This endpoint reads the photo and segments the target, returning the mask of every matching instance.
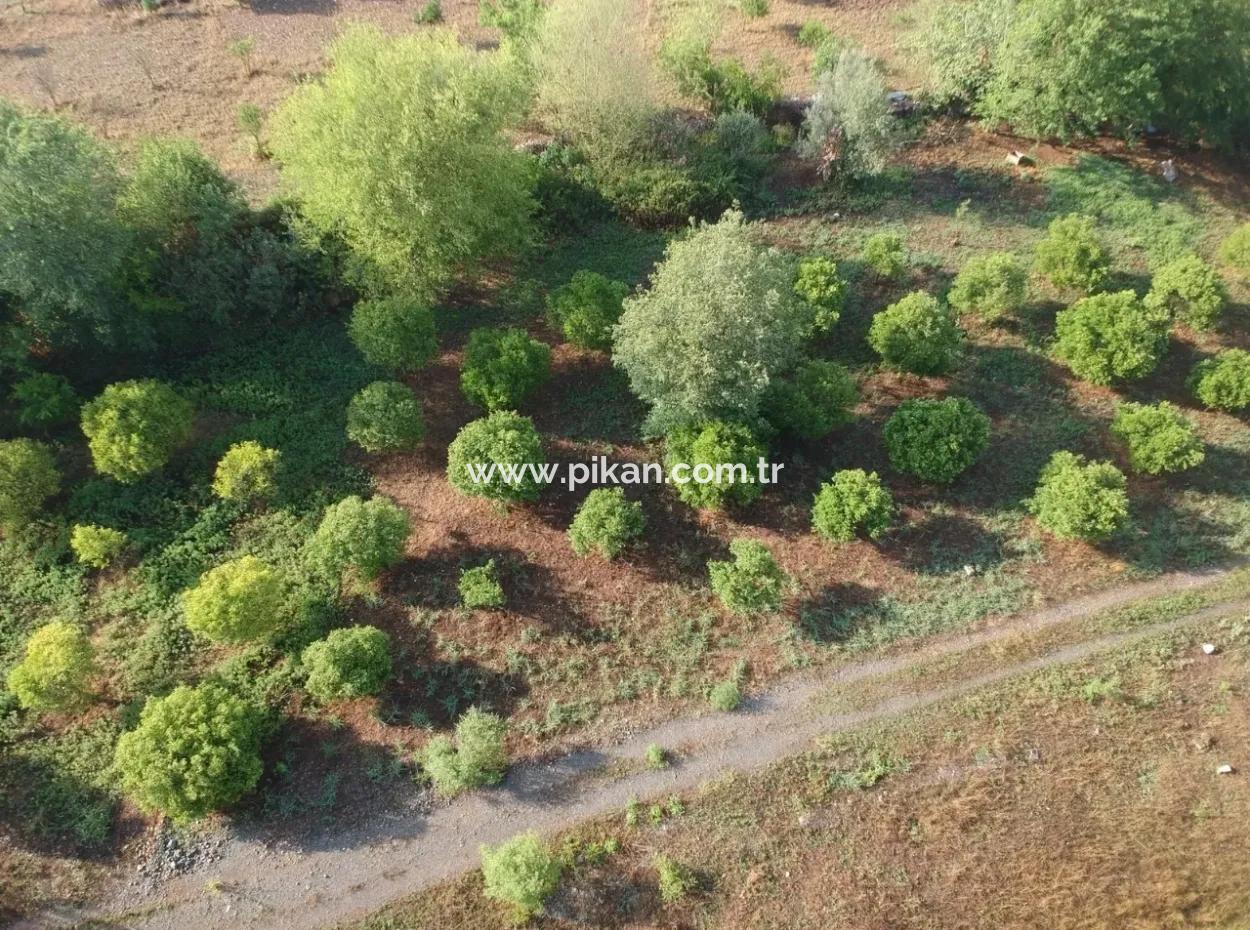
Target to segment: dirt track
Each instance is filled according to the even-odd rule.
[[[914,710],[1047,666],[1077,661],[1177,626],[1250,609],[1250,599],[1222,604],[1145,628],[1088,639],[941,688],[901,693],[854,713],[820,713],[813,700],[827,688],[890,674],[924,660],[957,654],[1116,608],[1205,585],[1216,576],[1184,573],[1070,602],[990,629],[934,642],[918,651],[846,666],[830,674],[807,676],[749,701],[734,714],[712,714],[673,721],[613,747],[575,752],[546,762],[516,766],[501,788],[477,792],[427,813],[419,809],[420,793],[414,788],[407,804],[385,811],[362,811],[356,824],[340,824],[296,848],[275,848],[261,835],[234,836],[211,871],[182,875],[148,898],[128,897],[93,914],[46,914],[19,927],[68,927],[88,916],[107,917],[111,926],[151,930],[208,930],[220,927],[312,930],[361,916],[477,865],[480,843],[495,843],[532,827],[548,833],[624,807],[630,799],[688,790],[724,771],[751,771],[805,750],[814,738]],[[683,748],[682,763],[661,771],[642,770],[611,779],[603,769],[626,762],[635,768],[650,743]],[[218,891],[205,889],[211,878]]]

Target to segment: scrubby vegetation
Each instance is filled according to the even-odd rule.
[[[961,333],[950,310],[929,294],[915,291],[881,311],[874,317],[868,338],[870,344],[888,366],[907,372],[930,375],[944,373],[952,367],[957,359],[962,339]]]
[[[370,626],[356,626],[333,630],[325,638],[309,644],[302,653],[301,662],[306,674],[305,687],[310,695],[323,702],[361,697],[377,693],[389,678],[392,667],[390,640],[385,632]]]
[[[436,737],[422,751],[420,760],[422,768],[441,795],[452,796],[470,788],[494,784],[502,780],[507,766],[507,756],[504,743],[507,725],[501,718],[473,707],[457,721],[454,740],[444,736]]]
[[[594,550],[608,560],[620,555],[633,540],[642,534],[645,527],[645,519],[640,502],[626,500],[623,488],[594,489],[580,505],[569,529],[569,537],[572,548],[579,555],[585,555]]]
[[[1062,539],[1079,539],[1094,542],[1107,539],[1124,526],[1130,514],[1125,476],[1111,462],[1089,462],[1082,456],[1065,451],[1055,453],[1042,472],[1037,490],[1028,505],[1041,525]]]
[[[885,424],[884,436],[891,463],[898,470],[931,482],[946,483],[951,482],[975,463],[987,446],[990,434],[990,420],[974,403],[963,397],[950,397],[943,400],[911,400],[904,402]]]
[[[780,607],[788,578],[777,564],[767,547],[757,541],[737,538],[730,545],[731,561],[714,560],[708,563],[708,569],[712,590],[729,610],[744,614],[776,610]]]
[[[880,537],[892,523],[895,515],[895,506],[891,495],[875,472],[867,473],[860,469],[850,469],[836,473],[817,493],[812,511],[812,526],[818,534],[834,542],[849,542],[861,533],[872,539]]]

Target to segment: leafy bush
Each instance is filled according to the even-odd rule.
[[[546,462],[541,438],[530,419],[509,411],[497,411],[462,428],[448,448],[447,477],[454,488],[467,495],[482,497],[499,503],[530,502],[536,500],[545,482],[528,468],[513,474],[507,474],[502,466],[516,465],[531,465],[537,468]],[[492,465],[501,466],[490,471]]]
[[[553,326],[561,331],[567,340],[577,346],[590,349],[611,349],[612,328],[620,318],[624,300],[630,291],[627,285],[591,271],[577,271],[567,284],[553,291],[547,300],[548,315]]]
[[[887,421],[884,428],[885,441],[892,466],[899,471],[915,475],[923,480],[938,483],[949,483],[974,464],[988,445],[991,421],[973,402],[961,396],[941,399],[916,399],[905,401]]]
[[[194,413],[191,404],[166,384],[153,380],[132,380],[108,385],[100,395],[83,406],[81,420],[96,470],[125,483],[134,481],[163,467],[178,447],[190,439]]]
[[[974,313],[989,322],[1020,309],[1027,297],[1028,285],[1028,274],[1009,253],[991,253],[971,259],[956,277],[948,296],[949,303],[958,313]]]
[[[461,378],[461,389],[470,400],[490,411],[516,409],[524,398],[550,377],[551,351],[547,345],[530,337],[524,330],[513,328],[499,329],[477,329],[472,332],[465,350]]]
[[[770,380],[793,365],[810,330],[811,312],[793,293],[793,269],[781,252],[755,244],[753,231],[738,211],[729,211],[717,224],[702,224],[688,236],[672,243],[652,276],[650,289],[626,299],[624,312],[615,333],[614,364],[627,373],[634,393],[653,407],[646,426],[653,435],[673,428],[718,418],[753,420]]]
[[[817,20],[807,20],[800,27],[796,37],[799,44],[806,48],[815,49],[825,42],[831,35],[831,29]]]
[[[1119,406],[1111,427],[1112,433],[1127,445],[1130,463],[1134,471],[1152,474],[1182,471],[1199,465],[1205,458],[1203,443],[1197,434],[1194,425],[1171,403],[1165,401],[1152,405],[1126,403]]]
[[[801,365],[792,379],[775,381],[768,390],[764,403],[764,416],[773,428],[806,439],[819,439],[852,420],[851,408],[859,401],[859,390],[853,377],[844,367],[834,362],[822,360],[811,360]]]
[[[543,19],[545,13],[541,0],[479,0],[479,21],[483,26],[500,29],[506,41],[522,44],[532,39]]]
[[[926,65],[925,90],[937,105],[946,106],[958,103],[967,104],[977,100],[993,75],[994,57],[1017,14],[1017,0],[968,0],[953,3],[948,0],[927,0],[915,10],[914,26],[908,38]]]
[[[114,758],[124,792],[144,810],[164,813],[178,822],[193,820],[230,804],[255,786],[263,770],[260,754],[263,715],[257,707],[236,696],[220,684],[210,681],[196,687],[180,686],[164,698],[150,698],[143,708],[137,728],[119,737]]]
[[[56,621],[38,628],[27,641],[23,657],[9,672],[7,681],[9,689],[22,707],[36,711],[68,711],[80,708],[89,697],[87,680],[94,670],[92,646],[81,628],[67,621]]]
[[[36,516],[46,500],[58,493],[61,479],[52,451],[48,446],[30,439],[20,438],[0,441],[0,527],[11,530],[19,528]]]
[[[271,496],[277,491],[276,474],[281,461],[281,454],[278,450],[266,448],[256,441],[249,440],[231,445],[217,464],[212,485],[213,492],[224,500],[246,502]]]
[[[1219,250],[1219,258],[1225,264],[1245,276],[1250,276],[1250,222],[1230,234],[1221,244]]]
[[[326,508],[320,524],[307,543],[308,553],[313,563],[331,574],[337,574],[350,567],[363,581],[372,581],[384,570],[402,560],[410,528],[408,514],[388,498],[376,496],[368,500],[352,495]]]
[[[766,451],[749,429],[740,424],[715,421],[700,427],[685,427],[674,430],[667,436],[664,464],[680,499],[695,508],[719,509],[733,504],[745,506],[761,496],[762,488],[756,479],[758,466]]]
[[[471,707],[457,722],[454,742],[446,736],[438,736],[431,740],[418,756],[419,762],[439,794],[448,797],[453,796],[471,788],[499,783],[505,775],[508,761],[505,745],[507,725],[500,717]]]
[[[1144,302],[1147,309],[1181,322],[1193,329],[1203,331],[1214,327],[1228,300],[1227,291],[1219,274],[1198,256],[1188,255],[1169,263],[1158,270],[1153,277],[1151,288]]]
[[[91,524],[76,524],[71,531],[70,546],[79,562],[98,569],[104,568],[123,551],[128,541],[125,533],[112,528]]]
[[[406,384],[390,381],[378,381],[363,387],[348,404],[346,426],[348,437],[369,452],[380,452],[411,449],[416,447],[424,436],[425,426],[420,404],[414,392]]]
[[[774,62],[768,61],[753,73],[737,58],[712,59],[711,49],[713,36],[705,31],[704,35],[669,37],[661,47],[660,60],[671,76],[679,93],[698,102],[715,114],[742,110],[762,117],[781,92],[782,71]]]
[[[657,854],[653,861],[657,874],[658,886],[661,899],[666,904],[680,901],[697,888],[697,879],[691,869],[664,854]]]
[[[745,17],[752,18],[760,18],[765,16],[769,13],[771,6],[770,0],[739,0],[739,8]]]
[[[890,154],[896,146],[895,121],[890,111],[886,87],[877,61],[858,48],[846,48],[841,51],[832,70],[818,74],[813,99],[807,111],[797,152],[805,158],[820,159],[822,175],[859,179],[877,175],[884,171]]]
[[[1129,508],[1125,476],[1109,462],[1089,462],[1082,456],[1062,450],[1054,454],[1042,473],[1035,495],[1026,504],[1041,525],[1060,538],[1099,541],[1114,535],[1127,521]]]
[[[1116,380],[1130,380],[1144,377],[1153,371],[1167,348],[1169,320],[1158,312],[1147,309],[1131,290],[1116,293],[1097,295],[1083,299],[1057,315],[1054,353],[1078,376],[1094,384],[1107,385]]]
[[[838,273],[837,264],[832,260],[821,256],[800,261],[795,280],[794,289],[797,296],[811,306],[814,312],[814,328],[820,332],[830,331],[838,321],[845,306],[847,294],[847,283]]]
[[[266,563],[249,554],[215,567],[202,576],[197,585],[183,594],[187,627],[215,642],[237,643],[260,639],[277,629],[283,622],[284,585],[281,576]]]
[[[519,835],[495,847],[481,846],[481,853],[484,893],[487,897],[504,902],[514,907],[516,919],[521,922],[540,912],[546,899],[554,892],[559,883],[563,868],[560,858],[549,851],[537,833],[532,832]]]
[[[329,48],[330,66],[319,81],[301,83],[270,119],[270,146],[307,219],[326,234],[342,237],[355,258],[354,275],[364,283],[425,300],[445,286],[467,264],[514,248],[526,234],[532,176],[524,156],[514,151],[504,132],[520,114],[524,95],[519,73],[509,56],[477,53],[443,29],[386,37],[377,27],[358,25],[349,29]]]
[[[1110,259],[1095,229],[1093,218],[1073,214],[1057,218],[1050,223],[1047,235],[1037,246],[1034,269],[1056,286],[1090,292],[1097,290],[1106,278],[1110,268]]]
[[[611,560],[623,552],[630,543],[644,532],[645,522],[641,503],[628,501],[621,487],[593,489],[578,508],[568,532],[571,545],[576,554],[585,555],[595,549],[606,559]]]
[[[741,688],[737,680],[731,678],[719,682],[710,688],[708,694],[708,700],[711,707],[715,710],[726,713],[736,710],[741,703],[742,699]]]
[[[494,558],[482,565],[461,571],[458,587],[462,605],[468,610],[501,608],[507,603]]]
[[[428,1],[413,14],[414,21],[419,25],[431,25],[442,21],[443,17],[443,13],[440,0],[426,0]]]
[[[891,279],[899,277],[905,271],[907,256],[904,241],[900,234],[889,232],[880,232],[869,237],[864,244],[864,261],[880,278]]]
[[[940,374],[950,370],[958,359],[964,338],[950,309],[928,294],[917,290],[874,315],[868,337],[869,344],[890,368],[924,375]]]
[[[325,702],[369,696],[379,692],[391,674],[392,666],[389,636],[383,631],[371,626],[353,626],[332,630],[326,637],[308,645],[301,654],[301,663],[306,674],[304,689],[318,701]]]
[[[861,532],[872,539],[877,539],[888,529],[895,516],[895,505],[891,494],[883,485],[876,472],[867,473],[860,469],[838,471],[816,494],[812,511],[812,526],[819,535],[834,542],[850,542]]]
[[[1195,397],[1207,408],[1234,411],[1250,408],[1250,352],[1238,349],[1228,349],[1219,353],[1213,358],[1205,359],[1197,364],[1189,380],[1189,386]]]
[[[15,384],[12,393],[12,398],[17,406],[17,417],[20,425],[27,428],[42,429],[60,426],[75,420],[80,408],[80,399],[68,380],[59,375],[42,372],[28,376]]]
[[[747,614],[780,609],[788,578],[778,565],[769,551],[761,542],[745,539],[735,539],[730,544],[731,561],[709,561],[708,568],[712,590],[727,608],[736,613]]]
[[[371,364],[403,373],[417,371],[438,354],[438,346],[434,317],[431,308],[425,303],[401,297],[392,297],[383,299],[363,300],[354,305],[349,325],[350,338],[364,358]]]

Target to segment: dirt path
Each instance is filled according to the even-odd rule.
[[[983,630],[938,641],[902,655],[851,664],[830,673],[801,677],[770,693],[748,700],[739,712],[680,719],[639,734],[627,742],[612,747],[571,753],[545,762],[516,766],[500,788],[477,792],[430,811],[421,809],[422,795],[415,789],[400,809],[359,811],[356,823],[345,821],[296,847],[275,847],[261,834],[241,834],[228,841],[221,859],[207,871],[180,876],[148,899],[131,898],[95,916],[110,915],[110,926],[156,930],[209,930],[223,927],[310,930],[358,917],[477,865],[479,843],[495,843],[530,828],[549,833],[624,807],[629,800],[688,790],[725,771],[752,771],[805,750],[814,738],[918,709],[1051,665],[1074,662],[1184,624],[1250,610],[1250,599],[1220,604],[1146,628],[1088,639],[938,689],[900,692],[874,705],[851,713],[822,713],[814,700],[829,688],[902,671],[920,660],[947,656],[1211,583],[1217,574],[1181,574],[1084,598]],[[604,774],[605,766],[637,766],[650,743],[683,750],[680,763],[662,771],[641,770],[611,778]],[[45,914],[22,928],[69,926],[83,919],[83,914]],[[215,894],[205,888],[210,878],[218,885]]]

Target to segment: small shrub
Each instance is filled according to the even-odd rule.
[[[541,23],[544,13],[544,7],[541,0],[479,0],[479,21],[481,25],[499,29],[506,39],[515,42],[525,42],[533,36]]]
[[[761,18],[769,14],[771,6],[770,0],[739,0],[739,7],[744,16],[751,18]]]
[[[1148,310],[1131,290],[1085,298],[1057,315],[1054,353],[1079,377],[1097,385],[1108,385],[1117,380],[1130,380],[1144,377],[1154,371],[1168,344],[1168,319],[1155,311]]]
[[[794,288],[795,294],[813,309],[813,329],[818,332],[828,332],[837,323],[846,303],[847,291],[846,281],[839,275],[836,263],[829,258],[817,257],[804,260],[798,266]]]
[[[1062,539],[1079,539],[1094,542],[1106,539],[1115,534],[1127,521],[1129,508],[1125,476],[1111,462],[1089,462],[1082,456],[1063,450],[1054,454],[1042,472],[1035,495],[1026,504],[1041,525]]]
[[[81,402],[69,381],[62,376],[45,372],[28,376],[15,384],[12,393],[12,398],[17,407],[17,418],[21,426],[32,429],[47,429],[70,423],[77,417]]]
[[[346,428],[348,437],[368,452],[384,452],[413,449],[419,444],[425,433],[425,425],[420,404],[414,392],[405,383],[380,381],[369,384],[353,396],[347,409]]]
[[[1112,433],[1128,446],[1130,464],[1134,471],[1155,475],[1181,471],[1198,466],[1205,458],[1204,446],[1192,423],[1171,403],[1164,401],[1154,405],[1127,403],[1120,405],[1111,427]]]
[[[392,670],[390,638],[383,630],[364,625],[333,629],[326,637],[307,645],[300,658],[306,676],[304,686],[306,691],[317,700],[323,702],[357,698],[377,694],[389,678]]]
[[[719,509],[731,504],[745,506],[760,496],[763,487],[756,480],[758,465],[766,451],[748,428],[739,424],[713,422],[702,427],[684,428],[673,431],[667,438],[665,457],[666,472],[673,476],[673,484],[680,499],[698,509]]]
[[[1245,276],[1250,276],[1250,222],[1228,236],[1221,244],[1219,250],[1219,258],[1224,264]]]
[[[741,687],[735,679],[726,679],[714,685],[708,692],[708,700],[711,707],[715,710],[726,713],[734,711],[740,706],[742,700]]]
[[[30,439],[20,438],[0,442],[0,526],[10,530],[21,527],[36,516],[46,500],[59,492],[61,479],[52,451],[48,446]]]
[[[737,58],[712,59],[710,41],[705,39],[666,41],[661,50],[661,60],[682,95],[696,100],[715,114],[742,110],[761,117],[780,94],[783,72],[774,62],[767,61],[753,73]]]
[[[883,485],[876,472],[868,473],[860,469],[838,471],[816,494],[812,511],[812,526],[819,535],[834,542],[849,542],[861,533],[872,539],[877,539],[888,529],[896,514],[892,495]]]
[[[840,364],[823,360],[811,360],[802,365],[791,379],[775,381],[770,387],[763,404],[766,419],[775,429],[806,439],[817,439],[850,422],[853,417],[851,410],[860,398],[858,387],[852,375]]]
[[[556,290],[548,297],[547,306],[551,324],[560,331],[569,342],[582,348],[606,350],[611,348],[612,328],[621,316],[624,300],[630,291],[627,285],[591,271],[577,271],[567,284]]]
[[[124,482],[132,482],[163,467],[178,447],[191,437],[193,410],[190,404],[166,384],[153,380],[134,380],[108,385],[99,396],[82,407],[81,420],[96,470]]]
[[[613,559],[644,531],[645,521],[641,503],[627,500],[622,487],[593,489],[578,508],[568,532],[571,546],[579,556],[596,549],[605,559]]]
[[[657,873],[658,887],[661,899],[666,904],[680,901],[697,888],[697,881],[693,872],[686,866],[664,854],[658,854],[652,862]]]
[[[502,608],[506,601],[495,560],[491,559],[484,564],[473,568],[462,570],[458,584],[458,589],[462,604],[467,609],[495,609]]]
[[[891,279],[899,277],[906,269],[907,255],[903,237],[897,233],[887,232],[880,232],[869,237],[865,242],[863,257],[866,264],[882,279]]]
[[[747,614],[779,610],[788,579],[766,547],[757,541],[745,539],[734,539],[730,545],[731,561],[709,561],[708,568],[712,590],[725,606],[734,613]]]
[[[989,322],[1019,310],[1027,298],[1028,280],[1027,274],[1012,255],[1005,253],[991,253],[971,259],[956,277],[948,296],[949,303],[958,313],[972,313]]]
[[[503,504],[535,501],[546,482],[528,468],[510,476],[501,467],[489,472],[490,466],[531,465],[537,468],[546,462],[540,436],[529,419],[509,411],[499,411],[465,425],[449,446],[447,474],[451,484],[466,495],[482,497]]]
[[[515,409],[527,395],[547,380],[550,375],[551,350],[547,345],[532,338],[522,330],[514,328],[500,329],[480,329],[472,331],[465,352],[460,385],[467,398],[490,411]]]
[[[1250,406],[1250,352],[1239,349],[1228,349],[1198,363],[1189,380],[1190,389],[1201,403],[1208,408],[1230,411],[1243,410]]]
[[[112,528],[91,524],[76,524],[72,529],[70,541],[71,548],[79,562],[94,568],[101,569],[107,567],[124,549],[128,541],[125,533]]]
[[[216,495],[225,500],[244,502],[271,497],[277,490],[276,477],[282,454],[278,450],[266,448],[256,441],[244,441],[231,446],[218,462],[211,487]]]
[[[831,35],[831,29],[817,20],[807,20],[802,25],[797,34],[797,41],[801,46],[814,50],[824,43]]]
[[[500,783],[505,775],[508,763],[505,742],[507,726],[504,720],[497,716],[471,707],[456,723],[454,744],[447,736],[438,736],[431,740],[419,755],[418,761],[440,795],[450,797],[472,788]]]
[[[250,139],[254,156],[259,157],[267,157],[267,151],[261,139],[264,122],[264,113],[258,105],[250,103],[244,103],[238,107],[236,119],[238,128]]]
[[[144,810],[163,813],[178,822],[193,820],[231,804],[257,784],[263,769],[260,753],[263,716],[259,709],[211,680],[196,687],[180,686],[163,698],[148,698],[135,729],[120,736],[116,747],[115,760],[123,791]]]
[[[1098,235],[1093,218],[1074,214],[1057,218],[1050,223],[1046,237],[1038,244],[1035,261],[1035,270],[1057,287],[1075,289],[1088,293],[1097,290],[1106,278],[1110,268],[1110,258]]]
[[[546,899],[554,892],[559,883],[563,868],[560,858],[549,851],[537,833],[531,832],[517,836],[495,847],[482,846],[481,853],[484,894],[488,897],[513,906],[518,921],[523,921],[540,912]]]
[[[668,754],[665,749],[658,744],[653,743],[648,745],[645,754],[645,760],[648,768],[654,770],[662,770],[668,767],[670,763]]]
[[[1210,330],[1215,326],[1228,300],[1228,294],[1223,281],[1217,272],[1196,255],[1187,255],[1160,268],[1153,277],[1151,288],[1144,302],[1145,308],[1158,314],[1183,323],[1192,329],[1200,331]]]
[[[438,345],[433,314],[428,304],[402,297],[393,297],[384,299],[362,300],[354,306],[349,325],[350,338],[361,354],[371,364],[402,373],[416,372],[438,354]]]
[[[885,424],[884,436],[892,467],[930,482],[949,483],[973,465],[988,445],[991,421],[973,402],[960,396],[943,399],[915,399],[904,402]]]
[[[183,594],[187,627],[215,642],[237,643],[259,639],[274,631],[283,621],[284,584],[280,575],[263,561],[249,554],[216,567],[204,574],[196,586]]]
[[[362,581],[372,581],[384,570],[402,559],[410,528],[408,514],[388,498],[376,496],[366,501],[354,494],[326,508],[320,524],[307,543],[308,554],[312,562],[326,572],[338,574],[350,567]]]
[[[899,370],[925,375],[940,374],[950,370],[958,359],[962,344],[962,334],[951,310],[929,294],[917,290],[874,315],[868,337],[869,344],[880,355],[887,366]]]
[[[426,0],[428,1],[413,14],[414,21],[419,25],[429,25],[441,22],[443,18],[443,14],[441,6],[440,0]]]
[[[87,681],[94,668],[92,647],[82,628],[68,622],[56,621],[38,628],[27,641],[22,658],[9,672],[7,681],[9,690],[23,708],[36,711],[69,711],[79,709],[89,697]]]

